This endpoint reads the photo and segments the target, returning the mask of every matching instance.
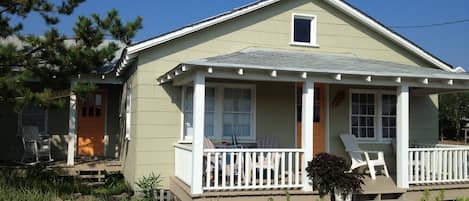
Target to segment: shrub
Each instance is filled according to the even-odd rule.
[[[145,199],[148,200],[153,200],[156,198],[155,193],[157,189],[161,186],[162,179],[160,175],[158,174],[154,174],[153,172],[148,175],[149,176],[144,176],[139,179],[136,183],[140,190],[143,194]]]
[[[357,192],[361,192],[362,190],[361,186],[363,183],[363,176],[355,172],[346,172],[349,168],[345,160],[341,157],[333,155],[326,153],[321,153],[316,155],[316,156],[312,161],[308,162],[308,165],[306,169],[307,175],[313,182],[313,187],[318,190],[321,198],[330,193],[333,193],[335,189],[339,189],[345,194]]]

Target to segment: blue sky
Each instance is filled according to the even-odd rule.
[[[76,10],[73,16],[65,18],[57,27],[62,31],[70,35],[74,21],[78,15],[88,15],[92,13],[103,13],[112,8],[118,9],[123,20],[133,19],[137,16],[142,16],[144,28],[139,32],[134,41],[140,41],[197,21],[246,4],[255,0],[168,0],[164,1],[158,0],[129,1],[123,0],[88,0]],[[464,19],[469,19],[469,0],[463,0],[410,0],[346,0],[351,4],[388,26],[407,26],[431,24]],[[454,66],[462,66],[469,70],[469,22],[450,25],[410,29],[402,29],[394,28],[394,30],[428,51]],[[42,34],[45,29],[41,19],[33,16],[26,21],[24,32],[29,33]]]

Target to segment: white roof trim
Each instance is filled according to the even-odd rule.
[[[266,0],[264,1],[256,2],[249,6],[221,16],[184,28],[141,43],[127,47],[122,59],[118,66],[118,70],[119,72],[126,68],[130,64],[129,60],[137,57],[139,52],[144,50],[166,42],[186,35],[206,28],[211,26],[237,17],[259,9],[280,1],[281,0]],[[373,30],[395,42],[410,51],[415,53],[423,59],[429,62],[443,70],[448,71],[453,71],[452,67],[436,58],[419,47],[413,44],[407,40],[391,31],[390,30],[369,17],[365,15],[341,0],[322,0],[337,9],[352,17]]]

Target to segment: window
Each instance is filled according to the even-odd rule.
[[[352,104],[351,109],[352,111],[351,116],[351,120],[352,134],[359,138],[374,138],[375,136],[374,130],[375,126],[375,100],[374,94],[366,94],[352,93]]]
[[[24,108],[21,114],[21,116],[20,120],[21,126],[37,126],[39,131],[42,135],[48,135],[47,130],[47,111],[46,109],[38,108],[33,106],[29,106],[25,108]]]
[[[230,88],[224,88],[224,99],[223,103],[224,107],[223,112],[223,136],[231,136],[235,134],[238,136],[250,136],[251,128],[251,93],[250,89]]]
[[[320,109],[321,111],[320,102],[320,88],[315,87],[314,90],[314,105],[313,118],[313,122],[320,122]],[[302,118],[302,93],[303,95],[302,87],[297,87],[296,99],[297,103],[296,105],[297,109],[297,119],[299,122]]]
[[[361,140],[375,140],[379,142],[384,141],[388,141],[396,136],[396,104],[397,98],[395,94],[385,91],[359,90],[352,90],[350,101],[350,132]]]
[[[214,140],[230,140],[232,135],[236,135],[239,139],[250,140],[255,140],[254,129],[254,120],[255,116],[254,103],[254,87],[250,85],[215,84],[207,84],[205,94],[204,134]],[[193,133],[193,87],[185,87],[183,91],[184,96],[183,101],[183,140],[191,140]]]
[[[299,14],[293,14],[292,21],[292,44],[295,45],[313,46],[317,46],[316,41],[316,16]]]

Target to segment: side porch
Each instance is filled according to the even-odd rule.
[[[70,93],[72,86],[77,80],[72,79],[70,85],[62,86],[53,93],[55,98],[64,100],[64,104],[59,107],[45,108],[31,105],[26,107],[21,111],[15,111],[13,105],[0,105],[3,134],[5,134],[1,144],[0,165],[10,167],[42,163],[47,166],[63,165],[62,161],[69,166],[75,165],[73,160],[77,160],[79,166],[84,161],[118,160],[121,145],[119,112],[121,105],[119,101],[122,94],[122,87],[120,81],[112,77],[107,78],[96,75],[81,75],[80,82],[87,82],[96,83],[97,91],[85,99]],[[37,90],[42,90],[41,86],[37,85]],[[92,126],[90,122],[96,122]],[[93,131],[96,135],[90,134]]]

